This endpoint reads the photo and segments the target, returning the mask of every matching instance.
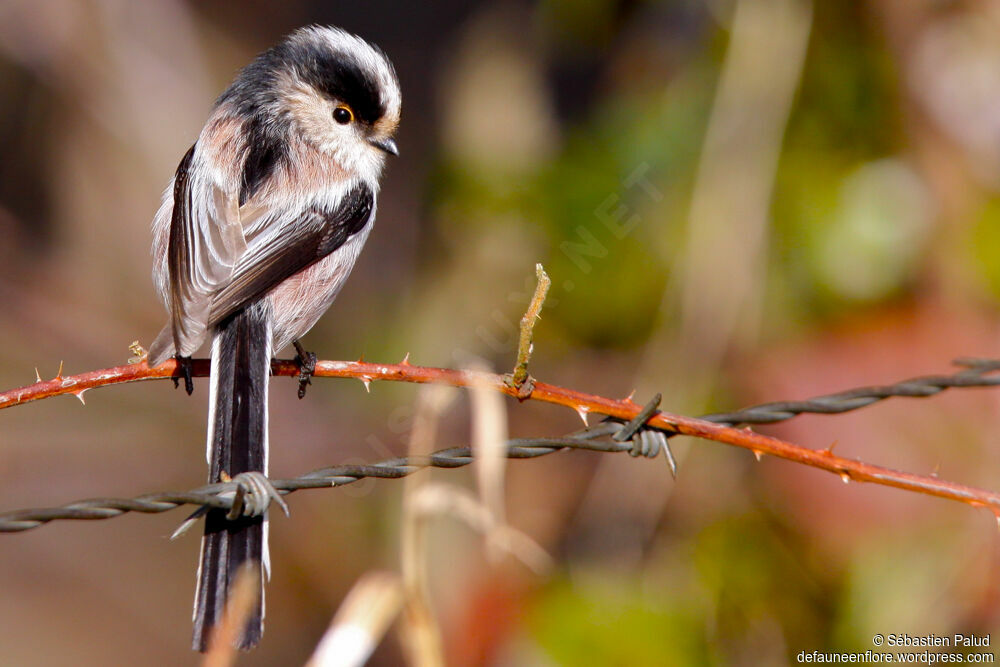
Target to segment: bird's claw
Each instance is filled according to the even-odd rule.
[[[172,377],[176,389],[179,385],[179,382],[183,377],[185,390],[188,395],[192,394],[194,389],[193,380],[193,365],[192,358],[189,356],[176,355],[177,368],[181,375]]]
[[[317,360],[316,354],[306,351],[299,341],[295,340],[293,344],[296,350],[296,355],[295,360],[299,367],[297,396],[300,400],[305,397],[307,385],[311,385],[311,378],[315,371]]]

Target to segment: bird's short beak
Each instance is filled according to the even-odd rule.
[[[394,156],[398,156],[399,154],[398,148],[395,142],[392,138],[385,138],[373,137],[368,140],[370,144]]]

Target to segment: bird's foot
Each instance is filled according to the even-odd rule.
[[[305,397],[307,385],[311,385],[311,378],[315,371],[317,360],[316,354],[306,351],[299,341],[295,340],[293,344],[296,350],[296,355],[295,360],[299,367],[298,382],[298,389],[297,393],[299,400]]]
[[[176,358],[178,369],[181,375],[172,377],[176,389],[179,385],[179,382],[183,377],[185,390],[188,395],[192,394],[194,389],[193,380],[193,365],[191,356],[185,356],[177,355]]]

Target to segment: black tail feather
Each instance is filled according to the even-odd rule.
[[[246,471],[265,471],[267,438],[266,399],[270,365],[270,331],[268,314],[264,305],[258,302],[233,315],[219,325],[213,350],[214,419],[210,423],[210,483],[219,482],[223,473],[231,477]],[[263,517],[228,520],[226,510],[213,509],[207,513],[194,615],[193,649],[207,651],[213,630],[220,620],[225,609],[229,589],[241,565],[248,560],[256,561],[261,579],[261,598],[236,644],[243,649],[253,648],[259,642],[263,627],[263,566],[265,555]]]

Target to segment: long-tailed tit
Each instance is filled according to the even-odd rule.
[[[153,223],[154,284],[169,313],[169,321],[149,349],[148,363],[155,366],[172,356],[187,359],[209,338],[213,342],[207,448],[211,482],[268,469],[267,407],[270,360],[275,353],[305,334],[334,301],[364,244],[374,222],[379,179],[386,154],[398,154],[392,137],[400,118],[401,95],[393,66],[378,48],[338,28],[312,26],[300,29],[247,65],[217,101],[203,131],[182,160]],[[269,570],[266,515],[227,517],[227,510],[207,510],[194,610],[194,649],[205,650],[224,609],[230,585],[242,564],[250,560],[261,585],[261,602],[237,641],[242,649],[256,646],[262,633],[264,576]]]

